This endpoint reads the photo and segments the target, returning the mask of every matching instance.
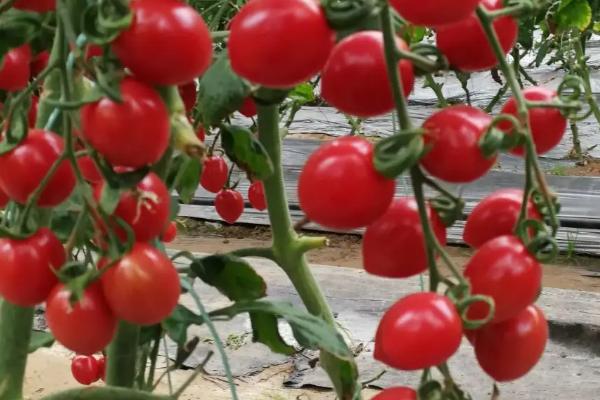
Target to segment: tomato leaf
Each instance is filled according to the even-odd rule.
[[[170,316],[161,323],[163,327],[171,339],[181,346],[185,345],[187,341],[187,330],[192,325],[201,325],[205,322],[203,317],[194,313],[183,305],[177,305],[177,306]]]
[[[278,327],[278,319],[274,315],[261,312],[251,312],[250,316],[253,332],[253,341],[262,343],[269,347],[272,351],[280,354],[291,355],[297,352],[294,347],[287,344],[280,335]]]
[[[243,170],[251,174],[260,180],[264,180],[270,177],[273,172],[273,164],[262,144],[255,138],[250,130],[246,128],[237,126],[225,125],[221,131],[222,145],[228,157]]]
[[[127,5],[117,0],[106,0],[104,1],[91,4],[83,13],[82,24],[82,29],[90,41],[96,44],[103,45],[111,42],[125,29],[129,27],[133,19],[133,15]]]
[[[589,26],[592,21],[592,10],[588,0],[561,0],[561,3],[557,12],[554,17],[556,21],[559,30],[566,30],[574,28],[584,31]]]
[[[52,334],[48,332],[40,331],[32,331],[32,335],[29,343],[28,352],[33,353],[41,348],[47,348],[52,346],[55,340]]]
[[[301,105],[312,102],[315,100],[314,90],[312,85],[308,83],[304,83],[295,87],[287,96],[294,102]]]
[[[187,203],[191,202],[196,191],[199,185],[202,169],[202,163],[197,159],[188,157],[187,155],[181,155],[180,161],[177,167],[177,172],[173,180],[173,185],[179,196],[182,202]]]
[[[0,64],[7,51],[20,46],[31,41],[41,31],[42,21],[41,15],[36,13],[22,11],[17,9],[12,8],[0,14]]]

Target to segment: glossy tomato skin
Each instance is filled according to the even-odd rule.
[[[493,68],[498,62],[478,18],[474,12],[467,18],[456,23],[442,26],[437,29],[436,34],[437,47],[448,59],[450,65],[465,72],[475,72]],[[505,54],[509,53],[516,43],[518,35],[518,24],[510,15],[495,19],[493,26]],[[480,4],[489,11],[503,9],[503,0],[481,0]]]
[[[180,286],[178,273],[168,257],[155,248],[145,243],[134,243],[131,251],[123,256],[121,260],[107,270],[101,279],[102,287],[108,303],[115,314],[120,319],[137,325],[152,325],[160,322],[171,314],[178,302],[180,294]]]
[[[28,84],[31,73],[30,65],[32,56],[30,48],[28,44],[23,45],[23,46],[9,50],[0,61],[0,90],[5,90],[10,92],[24,89]]]
[[[227,181],[228,175],[228,167],[223,157],[212,156],[205,159],[200,181],[201,186],[208,191],[214,193],[218,193],[223,188]]]
[[[390,83],[387,72],[382,33],[377,31],[362,31],[348,36],[335,46],[321,76],[321,95],[330,104],[345,113],[364,118],[376,116],[390,112],[395,107]],[[408,96],[414,87],[414,74],[412,64],[406,60],[402,60],[397,64],[401,77],[404,95]],[[396,37],[396,44],[399,49],[407,50],[407,44],[402,40]]]
[[[423,232],[418,211],[418,206],[414,198],[405,197],[394,200],[384,215],[368,226],[364,234],[362,247],[363,251],[363,263],[365,270],[371,274],[384,277],[403,278],[415,275],[427,270],[427,257]],[[438,240],[443,246],[446,242],[446,229],[442,222],[434,211],[428,206],[429,219]]]
[[[473,210],[470,214],[466,222],[463,234],[464,241],[472,247],[476,248],[480,247],[487,242],[497,237],[505,235],[510,235],[514,233],[520,212],[523,196],[523,191],[519,189],[501,189],[491,194],[482,200]],[[542,220],[542,218],[533,202],[530,200],[528,206],[528,219]]]
[[[99,284],[94,284],[86,288],[81,299],[73,305],[70,302],[71,293],[60,283],[54,289],[47,299],[46,312],[46,317],[49,328],[58,342],[68,349],[83,355],[91,355],[101,351],[110,343],[116,331],[117,322],[105,299]]]
[[[475,10],[480,0],[425,0],[421,1],[407,0],[389,0],[392,7],[406,20],[412,24],[421,26],[434,27],[457,22],[469,17]]]
[[[529,110],[529,119],[532,137],[535,144],[537,154],[545,154],[557,146],[561,141],[566,131],[567,125],[567,121],[558,108],[533,108]],[[530,101],[553,102],[557,97],[556,91],[543,87],[530,87],[523,91],[525,98]],[[514,98],[509,99],[502,109],[501,113],[517,116],[518,112],[516,102]],[[526,153],[522,145],[510,151],[513,154],[522,156]],[[508,131],[511,127],[500,123],[499,127]]]
[[[101,356],[97,361],[98,361],[99,371],[99,378],[104,381],[106,380],[106,369],[107,359],[105,356]]]
[[[161,238],[164,243],[170,243],[174,241],[177,235],[177,226],[175,221],[171,221],[167,226],[167,227],[163,233]]]
[[[33,129],[28,132],[27,137],[14,149],[0,157],[0,186],[9,197],[19,203],[25,204],[30,196],[38,186],[54,163],[61,155],[64,149],[64,142],[62,138],[53,132],[37,129]],[[61,163],[56,172],[42,192],[37,204],[43,207],[53,207],[61,203],[68,198],[75,186],[75,178],[73,170],[67,159]]]
[[[95,382],[100,378],[100,367],[98,361],[92,356],[88,356],[78,355],[73,358],[71,365],[71,371],[73,376],[78,383],[85,385],[90,385]]]
[[[245,98],[243,103],[239,110],[240,113],[246,117],[250,118],[256,116],[257,114],[257,107],[255,101],[251,98],[253,97],[248,97],[246,98]]]
[[[177,0],[133,0],[130,5],[134,15],[132,24],[129,28],[122,32],[112,45],[112,49],[124,65],[132,71],[135,76],[148,83],[155,85],[177,85],[184,84],[203,74],[212,62],[212,40],[206,24],[198,12],[184,2]]]
[[[477,332],[477,338],[474,346],[478,362],[484,371],[495,380],[499,382],[505,382],[517,379],[527,374],[537,363],[543,354],[548,338],[548,324],[542,311],[536,305],[531,305],[514,317],[501,323],[485,326]]]
[[[312,0],[254,0],[245,4],[237,15],[232,19],[228,44],[228,50],[233,70],[242,77],[254,83],[273,88],[290,88],[309,79],[322,69],[335,43],[335,32],[329,27],[323,11],[319,3]]]
[[[222,189],[217,195],[215,199],[215,209],[221,218],[230,224],[232,224],[236,222],[242,214],[244,210],[244,201],[242,195],[237,191],[230,189]]]
[[[417,400],[417,395],[416,391],[411,388],[405,387],[393,387],[384,390],[375,396],[372,400]]]
[[[190,113],[193,109],[196,103],[197,97],[197,89],[195,81],[192,81],[182,85],[179,85],[178,90],[185,107],[186,113]]]
[[[41,13],[49,12],[55,10],[56,6],[56,0],[17,0],[13,5],[14,8],[30,11]]]
[[[249,201],[253,208],[258,209],[256,210],[262,211],[266,209],[267,207],[263,183],[260,181],[253,181],[248,190],[248,197]]]
[[[454,305],[447,297],[431,292],[422,292],[409,295],[401,299],[386,311],[380,322],[376,336],[374,358],[394,368],[402,370],[417,370],[432,367],[443,363],[457,351],[462,339],[462,321]]]
[[[126,78],[120,83],[123,103],[116,103],[108,98],[104,98],[95,103],[84,106],[81,110],[81,120],[82,132],[87,141],[111,163],[115,166],[137,168],[158,162],[169,145],[170,130],[169,117],[167,109],[157,92],[151,87],[132,78]]]
[[[541,286],[542,270],[540,264],[529,252],[520,239],[510,234],[492,239],[479,248],[467,264],[464,273],[471,285],[472,293],[490,296],[495,301],[495,313],[492,323],[501,322],[514,317],[524,309],[535,301],[539,293]],[[484,303],[479,302],[470,306],[467,314],[470,319],[482,319],[488,314],[488,306]]]
[[[90,183],[95,184],[102,183],[103,177],[101,173],[93,159],[89,156],[84,156],[79,158],[78,158],[77,162],[80,170],[85,180]]]
[[[459,105],[446,108],[437,112],[427,119],[423,125],[425,132],[424,138],[426,146],[430,146],[430,150],[421,160],[421,165],[434,177],[453,183],[469,183],[485,175],[496,162],[496,155],[486,159],[479,147],[479,141],[485,133],[492,120],[490,116],[477,108],[464,105]]]
[[[373,145],[365,139],[357,137],[345,137],[321,145],[309,158],[303,168],[299,178],[298,189],[298,195],[301,208],[310,220],[329,228],[340,229],[352,229],[367,226],[385,213],[391,202],[395,191],[395,182],[379,174],[375,169],[373,163]]]
[[[36,55],[32,60],[30,65],[31,71],[31,77],[36,77],[40,73],[47,67],[50,55],[49,51],[45,50]]]

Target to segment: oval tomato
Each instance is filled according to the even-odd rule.
[[[124,255],[122,259],[108,269],[101,278],[102,287],[108,303],[115,314],[120,319],[137,325],[152,325],[160,322],[171,314],[178,302],[180,294],[179,276],[171,260],[157,249],[147,244],[138,242],[134,245],[130,252]]]
[[[16,0],[13,5],[14,8],[30,11],[41,13],[49,12],[50,11],[54,11],[56,7],[56,0]]]
[[[262,211],[267,208],[266,200],[264,192],[264,184],[260,181],[255,181],[249,186],[248,193],[248,197],[249,201],[253,208],[258,209],[256,210]]]
[[[175,240],[175,239],[177,235],[177,226],[175,221],[171,221],[167,226],[161,237],[163,242],[168,243],[170,243]]]
[[[227,181],[229,172],[227,164],[222,157],[211,156],[205,159],[200,181],[201,186],[208,191],[214,193],[218,193],[223,188]]]
[[[437,47],[448,59],[451,66],[466,72],[473,72],[491,69],[497,65],[498,61],[489,43],[479,20],[474,12],[468,17],[456,23],[442,26],[437,29],[436,34]],[[515,45],[518,34],[518,24],[510,15],[494,19],[493,26],[504,53],[508,54]],[[498,10],[504,7],[503,0],[481,0],[480,4],[490,11]]]
[[[5,90],[10,92],[24,89],[28,84],[31,73],[30,65],[32,56],[30,46],[26,44],[23,46],[9,50],[2,58],[0,61],[0,90]]]
[[[230,224],[232,224],[236,222],[242,214],[244,210],[244,201],[242,195],[237,191],[230,189],[222,189],[217,195],[215,199],[215,208],[219,216],[224,220]]]
[[[382,33],[377,31],[362,31],[348,36],[336,45],[321,75],[321,95],[330,104],[342,112],[364,118],[385,114],[393,110],[394,102],[390,81],[387,72]],[[398,61],[398,67],[401,77],[404,95],[408,96],[414,87],[414,74],[412,64],[406,60]],[[396,37],[396,44],[399,49],[407,50],[407,44],[402,40]]]
[[[97,360],[92,356],[87,356],[79,355],[74,357],[71,363],[71,371],[73,376],[78,383],[85,385],[89,385],[99,380],[100,376],[100,367]]]
[[[85,51],[85,60],[89,60],[95,57],[100,57],[103,55],[104,51],[103,47],[100,46],[95,44],[88,44]]]
[[[394,368],[402,370],[417,370],[436,366],[444,362],[458,350],[462,337],[462,321],[454,305],[447,297],[431,292],[423,292],[408,295],[397,302],[383,315],[376,333],[374,358]]]
[[[496,156],[485,158],[479,146],[480,139],[486,132],[492,120],[490,116],[477,108],[463,105],[449,107],[437,112],[427,119],[423,125],[425,144],[431,148],[421,160],[421,165],[434,177],[453,183],[469,183],[485,175],[496,162]]]
[[[132,78],[125,78],[120,84],[123,103],[117,103],[108,98],[104,98],[95,103],[84,106],[81,110],[81,121],[82,133],[89,143],[113,165],[134,168],[138,168],[158,162],[169,145],[170,131],[170,123],[167,109],[157,92],[151,87]]]
[[[47,67],[50,56],[49,51],[45,50],[36,55],[31,62],[30,69],[31,67],[31,77],[35,77],[38,75]]]
[[[192,81],[185,84],[178,86],[178,91],[184,104],[186,112],[189,114],[193,110],[196,103],[197,97],[197,89],[195,81]]]
[[[375,169],[373,163],[373,145],[365,139],[357,137],[344,137],[322,145],[309,157],[300,174],[298,185],[298,195],[301,208],[310,220],[329,228],[342,229],[352,229],[367,226],[385,213],[391,202],[395,191],[395,182],[379,174]]]
[[[255,116],[256,114],[257,116],[257,107],[255,101],[251,98],[253,97],[249,97],[245,98],[243,103],[239,110],[240,113],[246,117],[250,118]]]
[[[100,171],[94,161],[90,156],[85,156],[78,158],[77,162],[80,170],[85,180],[90,183],[94,184],[102,182],[103,177]]]
[[[467,18],[474,12],[480,0],[424,0],[420,1],[408,0],[389,0],[392,7],[406,20],[412,24],[430,27],[434,27],[457,22]]]
[[[384,215],[368,226],[365,232],[362,245],[363,253],[363,263],[365,270],[371,274],[386,277],[403,278],[415,275],[426,270],[428,265],[423,231],[418,211],[418,206],[414,198],[405,197],[394,200]],[[434,211],[428,206],[429,219],[438,240],[443,246],[446,242],[446,229],[442,222]]]
[[[384,390],[375,396],[372,400],[417,400],[417,395],[416,391],[411,388],[407,387],[395,387],[389,388]]]
[[[232,19],[228,44],[228,50],[233,70],[242,77],[254,83],[274,88],[289,88],[305,81],[317,74],[323,67],[335,43],[335,33],[329,26],[320,4],[312,0],[252,0],[244,5],[236,16]]]

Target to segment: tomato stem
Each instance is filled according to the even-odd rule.
[[[120,322],[115,336],[108,349],[107,360],[107,364],[106,381],[108,385],[129,388],[133,387],[136,374],[136,368],[138,341],[140,331],[140,327],[126,322]]]

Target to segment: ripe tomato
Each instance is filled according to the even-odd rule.
[[[22,204],[26,203],[29,197],[39,185],[51,167],[64,151],[64,140],[55,133],[38,129],[31,129],[27,136],[16,148],[0,157],[0,185],[6,194],[12,199]],[[37,204],[43,207],[53,207],[61,203],[69,197],[75,185],[75,177],[71,166],[66,159],[61,163],[56,172],[42,192]]]
[[[102,287],[108,303],[115,314],[120,319],[137,325],[152,325],[160,322],[171,314],[178,302],[180,294],[179,276],[170,259],[165,255],[155,248],[145,243],[134,243],[132,250],[123,256],[121,260],[107,270],[101,279]]]
[[[43,13],[55,10],[56,6],[56,0],[16,0],[12,7],[24,10],[37,12],[39,13]]]
[[[2,58],[0,61],[0,90],[5,90],[10,92],[24,89],[27,85],[31,74],[30,65],[32,56],[31,54],[31,50],[28,44],[23,45],[23,46],[9,50]]]
[[[154,85],[177,85],[186,83],[203,74],[212,62],[212,39],[205,22],[195,9],[179,0],[133,0],[130,5],[134,15],[133,21],[130,27],[121,33],[112,44],[112,48],[125,67],[129,69],[140,79]]]
[[[324,144],[309,157],[299,177],[298,192],[300,206],[309,219],[324,226],[337,229],[354,229],[368,225],[384,214],[392,201],[395,190],[395,182],[379,174],[373,166],[373,145],[363,138],[355,137],[345,137]]]
[[[543,313],[537,306],[531,305],[514,317],[501,323],[486,326],[477,331],[477,338],[474,346],[478,362],[484,371],[496,381],[503,382],[514,380],[526,375],[537,363],[543,354],[548,338],[548,325]]]
[[[253,116],[257,115],[257,107],[255,101],[250,97],[246,97],[248,98],[245,98],[243,103],[239,110],[240,113],[245,116],[249,118],[253,117]]]
[[[40,73],[47,67],[50,55],[49,51],[45,50],[36,55],[31,62],[30,69],[31,67],[31,77],[36,77]]]
[[[103,55],[104,51],[102,47],[98,45],[94,44],[88,44],[86,48],[85,55],[85,60],[89,60],[95,57],[99,57]]]
[[[3,190],[0,187],[0,209],[4,209],[10,200],[9,197],[5,194]]]
[[[104,355],[97,360],[98,361],[99,371],[99,376],[101,380],[105,381],[106,379],[106,367],[107,359]]]
[[[385,313],[380,322],[376,336],[374,358],[394,368],[402,370],[417,370],[432,367],[443,363],[458,350],[462,337],[462,321],[453,304],[447,297],[431,292],[422,292],[409,295],[399,300]]]
[[[336,45],[321,75],[322,95],[325,100],[336,108],[345,113],[365,118],[388,113],[394,108],[394,101],[387,72],[382,33],[377,31],[362,31],[348,36]],[[404,95],[408,96],[414,87],[414,74],[412,64],[406,60],[398,61],[398,67],[401,77]],[[403,40],[396,38],[397,47],[404,50],[408,48]]]
[[[100,171],[94,161],[90,156],[85,156],[78,158],[77,162],[83,176],[86,181],[90,183],[94,184],[102,182],[103,177]]]
[[[256,210],[262,211],[266,209],[267,207],[264,191],[264,184],[260,181],[255,181],[249,186],[248,193],[248,197],[249,201],[253,208],[258,209]]]
[[[237,191],[230,189],[222,189],[217,195],[215,199],[215,209],[221,218],[230,224],[232,224],[236,222],[242,214],[244,210],[244,201],[242,195]]]
[[[39,97],[34,95],[31,99],[31,104],[28,113],[28,123],[30,128],[34,128],[36,123],[38,110],[39,102]]]
[[[177,235],[177,226],[175,221],[171,221],[167,226],[165,230],[162,234],[162,241],[166,243],[170,243],[175,240],[175,239]]]
[[[73,376],[78,383],[85,385],[89,385],[99,380],[100,376],[100,367],[97,360],[92,356],[77,355],[77,356],[73,358],[71,365],[71,371]]]
[[[529,119],[532,137],[538,154],[544,154],[551,150],[561,142],[567,127],[567,120],[561,113],[559,109],[551,108],[534,108],[529,110]],[[534,101],[551,102],[557,98],[557,91],[542,87],[529,87],[522,92],[527,100]],[[512,97],[507,102],[502,109],[501,113],[517,116],[518,113],[515,99]],[[523,156],[526,152],[522,145],[512,150],[510,153]],[[511,128],[510,124],[500,124],[499,128],[509,131]]]
[[[99,284],[94,284],[85,289],[83,296],[78,302],[71,304],[70,299],[71,293],[63,284],[58,284],[48,297],[46,308],[46,319],[50,330],[58,342],[68,349],[83,355],[91,355],[104,349],[111,341],[116,331],[117,322],[105,299]]]
[[[125,78],[120,84],[123,103],[116,103],[108,98],[104,98],[95,103],[84,106],[81,110],[81,125],[83,135],[92,146],[98,151],[113,165],[126,167],[139,168],[159,161],[169,144],[170,130],[169,115],[166,107],[157,92],[151,87],[132,78]]]
[[[290,88],[309,79],[322,69],[335,43],[335,33],[329,26],[320,4],[312,0],[254,0],[245,4],[231,22],[228,50],[233,70],[242,77],[254,83],[274,88]]]
[[[363,264],[366,271],[372,274],[385,277],[404,278],[423,272],[428,266],[423,232],[418,211],[418,206],[414,198],[405,197],[394,200],[384,215],[367,227],[363,239]],[[429,219],[438,240],[445,246],[446,240],[446,229],[442,222],[434,211],[428,206]]]
[[[192,81],[185,84],[178,86],[178,90],[184,104],[186,112],[189,114],[193,109],[196,103],[197,97],[197,89],[195,81]]]
[[[201,186],[208,191],[214,193],[218,193],[223,188],[227,181],[228,175],[228,167],[226,161],[221,157],[212,156],[205,159],[200,181]]]
[[[449,107],[437,112],[427,119],[423,125],[425,132],[425,144],[430,147],[430,151],[421,159],[421,165],[433,176],[448,182],[457,183],[469,183],[485,175],[496,162],[496,156],[485,158],[479,147],[479,142],[492,121],[490,116],[477,108],[463,105]]]
[[[484,199],[473,209],[466,222],[463,234],[463,238],[466,243],[475,248],[478,248],[490,240],[500,236],[513,234],[520,212],[523,196],[523,191],[519,189],[501,189],[488,196]],[[533,202],[530,200],[528,206],[528,218],[531,219],[541,220],[542,218]]]
[[[471,15],[475,10],[480,0],[425,0],[417,2],[413,0],[389,0],[392,7],[406,20],[412,24],[430,27],[434,27],[457,22],[465,19]]]
[[[203,142],[205,141],[206,135],[205,131],[203,126],[199,126],[197,131],[196,132],[196,136]]]
[[[456,23],[438,27],[436,34],[437,47],[448,59],[451,66],[466,72],[472,72],[490,69],[497,65],[498,61],[487,39],[478,17],[473,13],[468,17]],[[504,53],[508,54],[515,45],[518,34],[518,25],[511,15],[495,19],[493,26]],[[504,7],[503,0],[481,0],[480,4],[488,10],[498,10]],[[451,2],[453,6],[456,2]]]
[[[389,388],[384,390],[375,396],[372,400],[417,400],[417,393],[412,388],[406,387],[395,387]]]
[[[472,257],[466,266],[464,274],[471,284],[472,293],[490,296],[495,301],[495,314],[492,322],[497,323],[513,317],[535,301],[541,286],[542,269],[539,263],[528,251],[522,242],[516,236],[507,235],[496,238],[484,244]],[[471,319],[480,319],[486,317],[489,309],[486,303],[479,302],[470,306],[467,316]]]

